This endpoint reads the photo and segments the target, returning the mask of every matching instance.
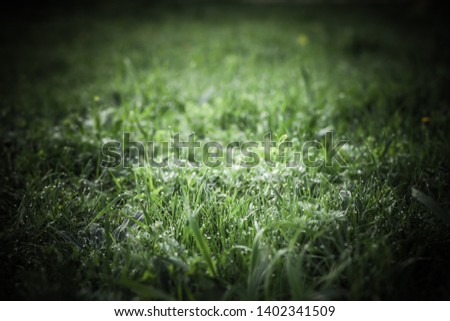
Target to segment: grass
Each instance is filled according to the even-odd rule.
[[[1,259],[2,299],[172,299],[176,300],[433,299],[450,299],[448,270],[450,266],[449,201],[449,148],[448,41],[443,18],[396,7],[257,6],[253,5],[127,6],[114,4],[107,6],[77,7],[68,14],[55,7],[53,12],[22,17],[3,20],[1,59],[1,160]],[[100,148],[106,140],[121,140],[123,132],[130,132],[134,141],[168,140],[178,131],[184,138],[193,131],[201,142],[260,141],[270,131],[277,142],[288,138],[298,149],[306,140],[324,141],[324,131],[333,131],[335,137],[349,140],[340,153],[349,167],[271,167],[261,164],[253,168],[229,167],[102,168]]]

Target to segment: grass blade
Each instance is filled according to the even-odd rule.
[[[213,260],[211,254],[209,247],[204,237],[201,233],[198,221],[197,214],[201,207],[199,207],[193,214],[188,206],[189,211],[188,212],[188,222],[192,232],[198,248],[207,265],[208,271],[212,276],[217,277],[217,273],[215,265]]]
[[[416,199],[422,204],[432,213],[448,225],[450,225],[450,214],[445,210],[433,199],[422,192],[413,187],[411,190],[412,196]]]

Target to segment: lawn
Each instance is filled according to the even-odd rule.
[[[0,273],[2,299],[147,300],[331,300],[450,299],[450,266],[449,77],[448,23],[431,9],[409,5],[397,6],[209,4],[174,5],[128,5],[112,2],[71,7],[23,8],[2,20],[0,58],[1,149],[0,224]],[[155,142],[155,157],[164,160],[163,142],[172,142],[176,134],[185,142],[192,133],[202,147],[210,141],[225,146],[232,142],[263,142],[268,134],[276,146],[289,141],[291,149],[285,154],[275,147],[269,154],[274,163],[267,162],[262,144],[227,162],[209,164],[204,150],[179,154],[180,159],[204,160],[198,164],[151,166],[147,142]],[[119,165],[106,162],[104,143],[121,142]],[[306,144],[312,147],[294,167],[286,165]],[[144,144],[145,155],[123,141],[125,137]]]

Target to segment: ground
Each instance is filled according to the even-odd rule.
[[[169,299],[184,300],[423,299],[450,299],[449,167],[448,37],[445,19],[431,10],[391,6],[247,5],[128,5],[113,3],[22,10],[2,20],[1,75],[1,225],[0,273],[3,299]],[[233,166],[150,166],[145,158],[131,160],[132,166],[103,167],[102,144],[122,140],[125,132],[135,141],[171,141],[177,132],[185,141],[192,132],[199,142],[263,141],[268,132],[276,144],[288,141],[300,152],[305,141],[322,145],[311,156],[328,161],[316,167],[306,162],[290,168],[280,162],[272,166],[264,162],[261,149],[255,151],[262,161],[249,167],[239,166],[239,158]],[[338,163],[329,158],[334,148],[324,140],[329,133],[346,143],[337,152]]]

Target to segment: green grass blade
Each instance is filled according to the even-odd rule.
[[[212,258],[210,249],[201,231],[199,226],[197,214],[200,209],[200,206],[193,214],[189,208],[188,215],[188,222],[195,240],[198,248],[201,254],[207,265],[208,271],[212,276],[217,277],[218,275],[215,264]]]
[[[411,190],[412,197],[413,197],[426,207],[428,210],[441,220],[448,225],[450,225],[450,214],[445,210],[433,199],[417,189],[413,187]]]

